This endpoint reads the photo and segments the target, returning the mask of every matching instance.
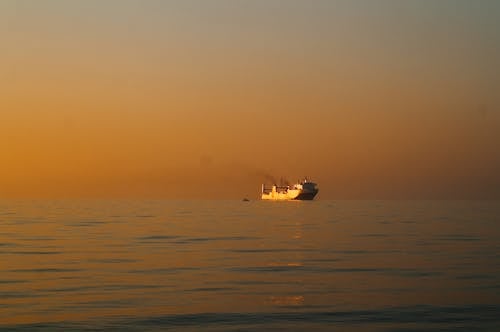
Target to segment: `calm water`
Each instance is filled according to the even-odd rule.
[[[160,329],[185,330],[324,330],[399,331],[433,330],[500,331],[500,202],[462,201],[458,202],[440,201],[405,202],[389,201],[318,201],[308,202],[174,201],[44,201],[0,202],[0,329],[77,330],[87,329],[154,330]]]

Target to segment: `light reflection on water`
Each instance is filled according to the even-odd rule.
[[[328,330],[333,327],[373,330],[438,329],[459,327],[492,330],[500,327],[500,214],[499,202],[427,201],[418,202],[354,201],[273,202],[207,201],[54,201],[12,202],[2,201],[0,208],[0,328],[81,329],[105,328],[137,330],[163,328],[263,329],[282,328],[301,330],[311,328]]]

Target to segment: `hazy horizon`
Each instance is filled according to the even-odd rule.
[[[319,184],[319,199],[500,199],[500,33],[500,1],[249,1],[239,0],[199,1],[0,1],[0,198],[258,198],[261,183],[271,176],[292,181],[307,176]]]

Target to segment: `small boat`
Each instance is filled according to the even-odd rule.
[[[287,185],[281,185],[279,186],[275,184],[270,187],[266,187],[266,185],[262,183],[262,192],[261,199],[264,200],[313,200],[319,190],[316,183],[308,181],[307,178],[302,181],[291,186]]]

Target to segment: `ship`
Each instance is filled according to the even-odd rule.
[[[279,186],[275,184],[270,187],[266,187],[266,185],[262,183],[262,192],[261,199],[264,200],[313,200],[317,194],[319,190],[316,183],[310,182],[307,178],[293,185],[279,185]]]

